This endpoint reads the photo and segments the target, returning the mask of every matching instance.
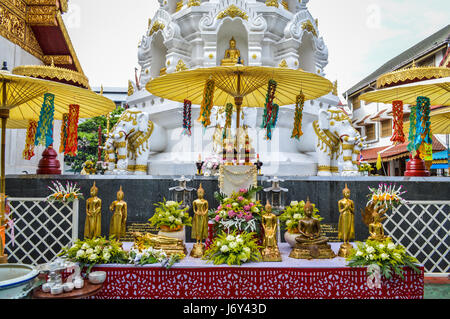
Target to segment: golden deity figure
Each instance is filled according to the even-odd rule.
[[[280,252],[278,248],[277,239],[277,216],[272,213],[272,207],[268,200],[265,208],[265,212],[262,216],[262,223],[264,234],[262,256],[263,261],[268,262],[278,262],[282,261]]]
[[[191,235],[193,239],[196,239],[196,243],[194,245],[190,255],[195,258],[199,258],[203,257],[205,247],[202,241],[208,237],[208,212],[209,206],[208,201],[204,199],[205,192],[201,183],[197,192],[198,198],[193,203],[193,208],[194,214],[192,226],[192,230]]]
[[[236,41],[233,36],[232,38],[229,43],[230,43],[230,47],[225,51],[224,59],[221,61],[221,65],[224,66],[235,66],[241,56],[240,51],[236,46]],[[241,57],[241,63],[244,64],[244,61]]]
[[[304,207],[305,217],[299,221],[298,232],[299,230],[299,236],[295,237],[297,242],[289,257],[299,259],[330,259],[336,257],[329,244],[328,243],[328,238],[321,235],[321,230],[320,221],[312,216],[314,208],[308,199]]]
[[[120,189],[117,193],[117,200],[110,204],[110,211],[114,211],[110,224],[110,230],[109,235],[110,239],[113,238],[120,241],[121,237],[125,236],[126,231],[127,211],[127,204],[124,200],[124,193],[120,185]]]
[[[346,183],[343,193],[344,198],[338,202],[338,206],[340,214],[338,230],[338,238],[342,240],[343,242],[337,255],[345,258],[349,256],[354,247],[349,242],[355,238],[354,221],[354,202],[350,198],[350,190]]]
[[[90,191],[91,197],[86,200],[86,217],[84,233],[84,237],[91,239],[101,236],[101,212],[102,200],[97,197],[98,193],[98,189],[95,182],[94,183]]]
[[[384,230],[382,222],[387,218],[383,215],[388,211],[388,207],[376,201],[374,201],[363,210],[362,211],[363,222],[368,226],[370,235],[368,239],[369,240],[384,241],[391,238],[384,235]]]
[[[134,239],[134,246],[141,251],[147,248],[152,247],[158,250],[162,250],[168,255],[177,254],[184,257],[186,253],[186,249],[182,239],[175,238],[149,233],[144,234],[137,232],[133,233]]]

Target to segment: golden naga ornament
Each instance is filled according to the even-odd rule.
[[[201,242],[208,237],[208,212],[209,206],[208,201],[204,199],[205,192],[201,183],[197,192],[198,198],[193,203],[194,218],[193,219],[191,237],[196,240],[190,255],[195,258],[199,258],[203,257],[205,249],[205,245]]]
[[[110,239],[114,238],[119,241],[121,237],[124,237],[126,233],[127,209],[127,204],[124,200],[124,193],[120,185],[120,189],[117,193],[117,200],[110,204],[110,210],[114,212],[112,218],[111,217],[109,236]]]
[[[384,205],[377,201],[373,201],[373,202],[366,206],[365,210],[361,210],[363,221],[368,227],[370,236],[369,236],[368,240],[384,241],[391,238],[384,235],[384,230],[382,222],[387,218],[383,215],[388,211],[388,207]]]
[[[94,183],[90,191],[91,197],[86,200],[86,217],[84,233],[84,238],[92,239],[101,236],[101,214],[102,200],[97,197],[98,193],[98,189],[95,182]]]
[[[262,225],[264,232],[263,247],[264,247],[261,253],[262,255],[262,260],[265,262],[281,262],[282,260],[280,252],[278,247],[277,240],[277,216],[272,213],[272,207],[268,200],[265,208],[265,212],[262,216]]]
[[[351,193],[346,183],[343,193],[344,198],[338,202],[338,206],[340,214],[338,229],[338,238],[342,240],[343,242],[337,255],[345,258],[349,256],[354,247],[349,242],[355,238],[354,221],[354,202],[350,198]]]
[[[290,258],[301,259],[331,259],[337,256],[335,254],[332,250],[331,247],[328,243],[328,238],[324,236],[321,236],[321,230],[320,221],[317,219],[312,217],[314,208],[313,207],[308,199],[304,207],[305,217],[300,220],[298,227],[299,235],[296,239],[296,244],[289,256]]]

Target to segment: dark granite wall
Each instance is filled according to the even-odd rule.
[[[378,187],[379,182],[403,185],[407,191],[405,198],[409,200],[450,200],[450,178],[418,178],[396,177],[387,178],[381,177],[333,177],[329,178],[317,177],[301,177],[295,178],[289,177],[283,178],[285,180],[280,186],[290,189],[287,198],[287,204],[292,200],[305,200],[309,196],[311,202],[315,203],[324,219],[323,223],[338,225],[339,215],[337,203],[342,197],[342,192],[346,182],[351,191],[351,198],[355,203],[355,222],[356,240],[365,240],[368,235],[367,227],[363,224],[360,211],[364,208],[367,201],[368,187]],[[22,176],[7,176],[6,185],[7,195],[11,197],[45,197],[49,195],[48,187],[54,179],[60,180],[64,184],[69,179],[78,183],[85,197],[88,198],[90,189],[94,181],[99,189],[99,196],[102,200],[102,235],[107,237],[109,230],[109,224],[112,213],[109,209],[110,203],[116,199],[116,193],[122,185],[128,205],[128,223],[135,222],[144,223],[150,218],[154,211],[154,203],[162,201],[164,197],[169,198],[169,188],[178,184],[172,180],[179,177],[125,176],[77,176],[71,175],[55,176],[20,175]],[[205,196],[211,207],[218,207],[213,195],[218,189],[218,182],[216,177],[189,177],[194,179],[188,186],[197,188],[201,181],[205,192]],[[79,217],[79,238],[83,236],[85,217],[85,201],[81,199]],[[269,188],[268,177],[261,177],[258,184]],[[190,238],[189,228],[187,232],[188,242]]]

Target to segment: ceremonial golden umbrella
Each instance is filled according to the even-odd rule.
[[[405,104],[415,105],[418,96],[425,96],[430,98],[430,105],[441,105],[446,106],[450,105],[450,77],[443,78],[408,84],[379,90],[363,94],[360,98],[368,103],[375,102],[389,104],[396,100],[401,100]],[[450,134],[450,112],[449,108],[435,110],[430,112],[431,131],[435,134]],[[405,125],[404,130],[407,134],[409,130],[409,126]]]
[[[186,98],[194,104],[202,104],[205,83],[209,78],[215,81],[214,105],[224,105],[228,102],[231,96],[234,100],[237,112],[237,120],[236,127],[240,128],[240,112],[242,107],[263,107],[266,100],[267,90],[269,79],[277,82],[275,101],[279,106],[294,104],[301,90],[307,100],[312,100],[331,92],[333,85],[330,81],[319,75],[301,70],[297,70],[286,68],[262,67],[258,66],[244,66],[240,63],[235,66],[224,66],[180,71],[161,76],[148,82],[146,88],[149,92],[157,96],[182,103]]]
[[[0,71],[0,115],[2,128],[1,145],[1,169],[0,192],[3,196],[0,207],[0,227],[3,227],[5,216],[4,195],[5,197],[5,133],[8,126],[8,118],[13,121],[13,126],[20,126],[31,119],[38,119],[43,102],[43,97],[45,93],[53,93],[56,97],[54,118],[61,119],[63,114],[67,113],[67,109],[70,104],[76,104],[80,105],[80,117],[88,118],[105,114],[110,112],[116,108],[114,102],[87,89],[67,84],[46,80],[12,74],[7,71]],[[1,256],[4,251],[0,251]]]

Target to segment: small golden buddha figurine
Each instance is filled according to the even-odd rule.
[[[222,67],[223,66],[235,66],[241,56],[240,51],[236,46],[236,41],[233,36],[230,42],[230,47],[225,52],[224,58],[221,62]],[[241,57],[241,63],[244,64],[244,61]]]
[[[289,257],[299,259],[330,259],[335,257],[335,255],[328,243],[328,238],[324,236],[321,236],[321,230],[320,221],[317,219],[312,217],[314,208],[308,199],[304,207],[305,217],[299,221],[298,232],[299,230],[299,235],[296,239],[297,243],[291,252]]]
[[[388,210],[388,207],[378,202],[373,202],[365,208],[362,212],[363,222],[368,226],[370,235],[368,240],[385,241],[390,238],[384,234],[384,230],[382,222],[387,218],[383,216]]]
[[[205,247],[202,241],[208,237],[208,215],[207,215],[209,207],[208,201],[204,199],[204,194],[205,192],[201,183],[197,192],[198,198],[193,202],[193,206],[194,216],[192,226],[192,231],[191,235],[193,239],[196,239],[196,243],[194,245],[190,255],[195,258],[199,258],[203,257]]]
[[[101,212],[102,200],[97,197],[98,193],[98,189],[95,182],[94,183],[90,191],[91,197],[86,200],[86,217],[84,233],[84,237],[91,239],[101,236]]]
[[[353,248],[353,247],[350,243],[351,240],[355,238],[354,223],[354,202],[350,198],[350,190],[346,183],[343,193],[344,199],[342,199],[338,202],[338,206],[340,214],[338,230],[338,238],[342,240],[343,242],[337,255],[345,258],[349,256]]]
[[[114,238],[120,241],[121,237],[125,236],[126,231],[127,209],[127,204],[124,200],[124,193],[120,185],[120,189],[117,193],[117,200],[113,202],[110,206],[110,210],[114,212],[110,224],[110,230],[109,235],[110,239]]]
[[[262,256],[263,261],[268,262],[278,262],[282,261],[280,252],[278,248],[277,239],[277,216],[272,213],[272,207],[268,200],[265,208],[265,212],[262,216],[262,223],[264,234]]]

